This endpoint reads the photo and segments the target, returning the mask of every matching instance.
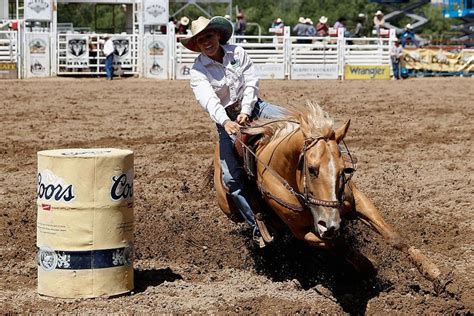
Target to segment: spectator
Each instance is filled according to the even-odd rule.
[[[307,25],[306,35],[309,36],[314,37],[316,34],[316,29],[315,29],[313,21],[310,18],[306,18],[305,21],[306,27]]]
[[[306,36],[311,37],[317,36],[316,35],[316,30],[311,19],[310,18],[306,18],[305,20],[306,30]],[[304,41],[306,42],[304,43],[312,43],[312,39],[308,39]]]
[[[361,13],[360,12],[357,19],[357,23],[352,36],[355,37],[359,38],[365,36],[364,23],[366,18],[365,14]]]
[[[110,36],[106,36],[108,37],[105,37],[105,42],[103,48],[103,53],[106,57],[105,68],[106,72],[107,80],[112,80],[113,76],[113,63],[115,47],[112,39]]]
[[[281,37],[283,36],[284,32],[284,23],[282,19],[280,18],[278,18],[272,23],[271,28],[273,32],[274,32],[277,37],[278,38],[274,38],[274,43],[277,44],[281,44],[283,43],[283,39]],[[277,49],[281,49],[281,47],[277,47]]]
[[[236,21],[234,29],[235,35],[242,36],[246,35],[245,34],[246,26],[246,21],[243,13],[241,12],[240,11],[237,15],[237,21]],[[238,38],[237,37],[236,42],[243,42],[243,40],[242,38]]]
[[[272,24],[271,28],[273,29],[276,35],[282,36],[284,32],[284,23],[282,19],[281,18],[277,18]]]
[[[350,35],[346,28],[346,23],[347,19],[343,16],[341,16],[335,23],[333,27],[334,28],[338,31],[338,35],[339,34],[341,28],[345,37],[350,37]]]
[[[182,16],[176,27],[176,34],[184,35],[188,34],[189,20],[189,18],[185,16]]]
[[[417,41],[415,33],[414,34],[412,26],[410,23],[406,25],[404,32],[400,35],[400,39],[402,47],[418,47],[418,41]]]
[[[327,24],[328,18],[324,16],[321,16],[318,23],[316,27],[316,32],[317,36],[323,37],[328,36],[328,32],[329,28]]]
[[[377,36],[380,36],[380,29],[381,29],[385,28],[384,23],[385,25],[385,20],[384,15],[382,11],[378,10],[375,14],[374,19],[374,28],[376,31]]]
[[[293,31],[294,33],[297,37],[301,37],[306,36],[306,30],[305,19],[304,17],[300,17],[298,20],[298,23],[293,27]],[[304,39],[297,39],[296,43],[304,43]]]
[[[403,50],[403,49],[398,39],[396,39],[395,38],[393,47],[391,49],[390,55],[391,57],[393,73],[394,79],[398,80],[400,77],[400,61],[402,56]]]

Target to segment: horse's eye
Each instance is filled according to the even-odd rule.
[[[318,177],[319,173],[319,171],[316,167],[312,166],[310,166],[309,168],[308,166],[308,171],[310,175],[310,176],[314,177]]]
[[[347,167],[343,169],[344,174],[351,174],[355,171],[354,168]]]

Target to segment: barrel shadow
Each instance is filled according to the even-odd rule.
[[[177,280],[181,280],[184,278],[180,274],[174,273],[172,269],[168,268],[158,269],[141,270],[135,269],[134,271],[135,285],[134,292],[137,293],[143,292],[149,287],[157,286],[165,282],[165,281],[169,282],[173,282]]]

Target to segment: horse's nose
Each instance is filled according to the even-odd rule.
[[[333,238],[336,234],[339,228],[339,224],[332,221],[328,223],[322,220],[319,220],[317,224],[318,229],[320,237],[322,238],[329,239]]]

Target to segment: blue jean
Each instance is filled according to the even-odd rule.
[[[400,62],[396,62],[392,61],[393,75],[395,79],[399,79],[400,77]]]
[[[106,75],[108,79],[112,79],[113,75],[113,60],[114,54],[111,54],[106,57],[106,61],[105,65]]]
[[[244,188],[245,178],[245,173],[242,166],[234,152],[234,144],[236,140],[235,135],[229,135],[221,125],[217,124],[217,128],[219,137],[220,159],[221,168],[223,175],[223,181],[229,190],[230,197],[248,224],[255,229],[256,226],[254,214],[251,207],[250,199]],[[283,108],[265,102],[259,99],[255,106],[250,118],[253,120],[257,118],[261,118],[276,119],[281,118],[285,115],[285,111]],[[234,113],[234,115],[231,114],[229,118],[234,121],[239,113]]]

